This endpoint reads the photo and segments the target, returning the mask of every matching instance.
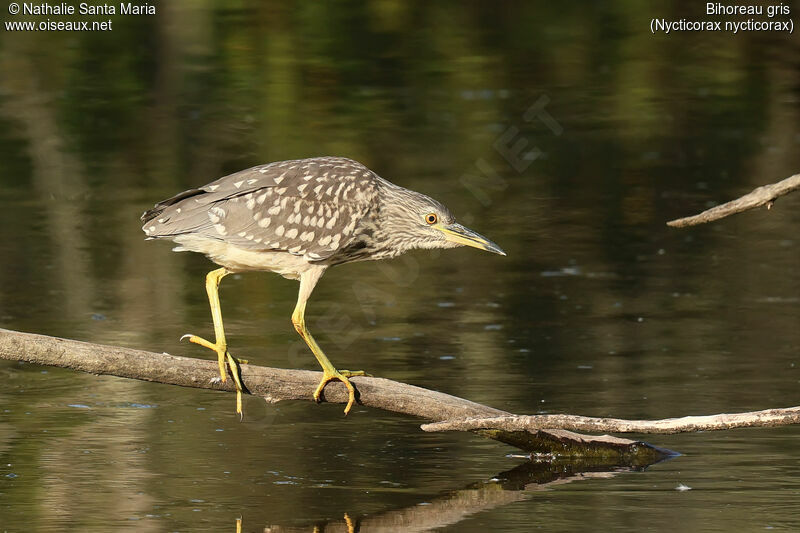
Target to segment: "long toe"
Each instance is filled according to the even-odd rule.
[[[349,413],[356,401],[355,395],[356,391],[353,385],[348,378],[349,377],[355,375],[364,375],[363,370],[356,373],[348,371],[335,371],[333,372],[325,372],[322,379],[316,389],[313,395],[314,400],[319,404],[321,401],[321,395],[325,387],[330,381],[337,380],[342,382],[348,390],[348,402],[344,410],[345,416]]]
[[[243,387],[240,376],[241,370],[239,364],[241,361],[232,356],[230,353],[226,352],[225,355],[227,359],[228,367],[233,377],[236,388],[236,412],[240,415],[240,419],[243,418],[242,401],[242,395]]]
[[[371,374],[369,374],[364,371],[357,371],[341,370],[338,372],[346,377],[367,376],[371,377]]]

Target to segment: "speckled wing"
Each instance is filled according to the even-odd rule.
[[[203,187],[186,191],[160,203],[142,216],[145,234],[151,238],[171,238],[186,235],[222,241],[245,249],[283,251],[314,261],[326,260],[353,240],[363,219],[370,217],[377,190],[377,176],[358,162],[346,158],[325,157],[309,159],[277,162],[258,166],[223,177]]]

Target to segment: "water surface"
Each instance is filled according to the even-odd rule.
[[[0,35],[0,327],[210,359],[200,347],[177,342],[182,333],[212,334],[202,276],[213,266],[204,257],[171,253],[169,243],[144,242],[137,216],[158,200],[252,164],[332,153],[359,159],[384,177],[442,200],[464,223],[493,239],[509,253],[505,258],[468,249],[415,253],[391,262],[347,265],[326,272],[308,307],[308,324],[335,364],[469,398],[511,412],[652,418],[797,406],[800,390],[800,256],[798,196],[701,228],[675,230],[664,223],[796,173],[800,167],[800,58],[794,37],[781,34],[652,36],[646,28],[656,7],[615,4],[556,7],[543,2],[434,5],[379,1],[362,4],[202,3],[168,2],[153,17],[119,18],[112,33],[22,33]],[[244,531],[346,530],[348,520],[363,530],[548,531],[740,531],[800,529],[797,428],[759,429],[648,438],[684,455],[639,471],[574,476],[568,465],[547,485],[504,445],[470,435],[422,433],[418,420],[358,407],[344,420],[339,406],[300,402],[272,405],[246,397],[244,423],[237,420],[232,396],[3,361],[0,365],[0,524],[7,531],[234,531],[239,517]],[[315,369],[316,363],[289,323],[298,285],[274,275],[253,273],[225,278],[221,298],[232,352],[260,365]],[[657,8],[673,14],[688,8],[675,1]]]

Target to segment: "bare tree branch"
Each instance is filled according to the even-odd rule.
[[[97,374],[104,374],[187,387],[235,392],[235,386],[230,378],[225,384],[220,381],[217,360],[195,359],[122,347],[96,344],[0,329],[0,358],[61,367]],[[386,379],[370,377],[356,377],[351,380],[358,388],[361,405],[407,414],[433,420],[480,416],[502,416],[510,413],[445,394]],[[241,364],[242,380],[250,394],[262,397],[271,403],[283,400],[312,400],[312,393],[322,377],[322,372],[273,368]],[[339,382],[332,382],[324,390],[325,401],[345,404],[349,398],[344,385]]]
[[[104,374],[180,386],[234,392],[233,380],[221,384],[216,361],[188,358],[121,347],[96,344],[0,329],[0,358],[61,367],[97,374]],[[642,442],[605,436],[581,435],[563,430],[509,431],[492,429],[476,430],[477,434],[509,444],[530,452],[603,460],[611,460],[635,466],[651,463],[675,453]],[[361,405],[438,421],[474,417],[494,417],[512,414],[453,396],[386,379],[370,377],[356,377],[351,379],[358,391],[358,400]],[[243,364],[241,368],[242,381],[250,394],[260,396],[271,402],[286,400],[312,400],[312,392],[323,375],[319,372],[272,368]],[[340,382],[332,382],[325,389],[323,399],[328,402],[346,403],[348,398],[345,387]]]
[[[470,431],[531,452],[562,456],[621,460],[632,465],[648,464],[675,453],[642,442],[605,435],[595,436],[578,434],[570,430],[649,433],[665,433],[800,423],[800,407],[746,413],[691,417],[652,421],[636,421],[592,418],[570,415],[520,416],[439,392],[381,378],[356,377],[351,380],[357,388],[359,404],[366,406],[424,418],[435,422],[422,427],[427,431],[452,430]],[[232,381],[220,382],[216,361],[187,358],[121,347],[102,345],[0,329],[0,358],[61,367],[97,374],[103,374],[195,388],[235,391]],[[285,400],[311,400],[311,394],[322,376],[320,372],[271,368],[242,364],[242,379],[249,393],[263,397],[269,402]],[[333,382],[325,389],[325,402],[347,403],[347,391],[341,383]]]
[[[673,227],[685,227],[710,222],[737,213],[765,205],[769,209],[777,198],[800,188],[800,174],[797,174],[776,183],[762,186],[735,200],[711,208],[696,215],[670,221],[666,224]]]
[[[422,425],[423,431],[472,431],[480,429],[496,429],[508,431],[534,431],[547,428],[557,428],[576,431],[627,433],[665,434],[730,429],[748,427],[769,427],[796,424],[800,423],[800,406],[743,413],[694,416],[657,420],[629,420],[609,418],[597,418],[572,415],[517,415],[481,418],[468,418],[431,423]]]

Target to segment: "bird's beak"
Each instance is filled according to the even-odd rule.
[[[483,236],[457,223],[447,225],[443,224],[436,224],[432,227],[442,232],[448,241],[477,248],[501,255],[505,256],[506,254],[499,246]]]

